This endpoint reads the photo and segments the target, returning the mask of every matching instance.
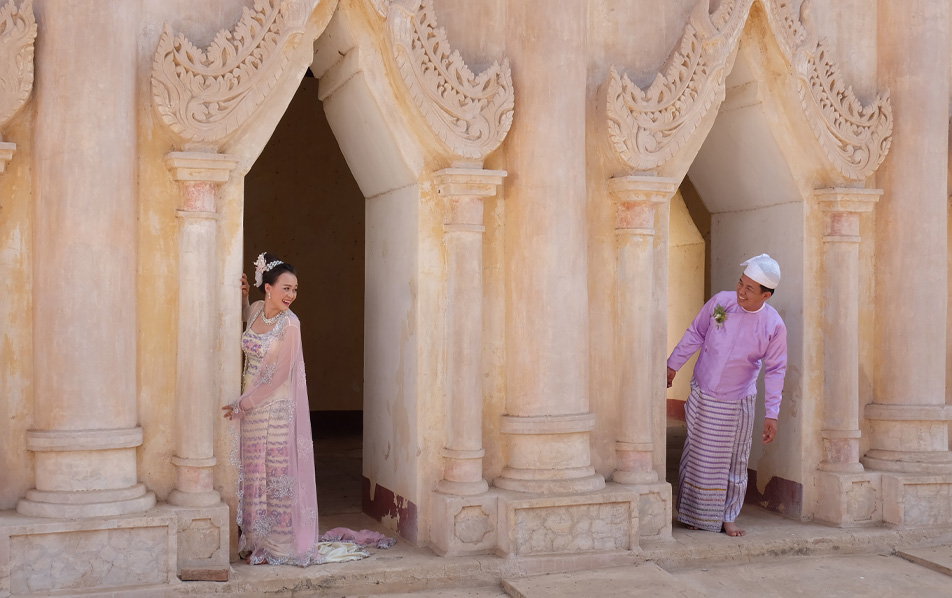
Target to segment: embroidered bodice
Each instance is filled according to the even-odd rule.
[[[282,313],[281,317],[272,330],[260,334],[253,331],[252,326],[263,311],[263,306],[256,310],[248,322],[241,339],[241,344],[244,355],[244,366],[242,378],[242,393],[247,392],[250,388],[253,381],[259,376],[268,351],[274,340],[282,338],[286,328],[290,311]]]

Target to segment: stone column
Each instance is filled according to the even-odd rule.
[[[166,164],[180,188],[180,206],[176,213],[179,226],[178,274],[177,355],[175,450],[172,461],[176,469],[175,487],[167,497],[178,519],[178,575],[183,580],[226,581],[229,575],[229,510],[214,487],[215,443],[215,423],[221,412],[217,405],[220,394],[216,356],[218,351],[219,305],[218,218],[217,189],[226,182],[239,162],[235,157],[211,152],[190,152],[171,152],[166,157]]]
[[[113,516],[144,511],[155,505],[155,495],[138,482],[136,449],[142,442],[142,429],[138,426],[136,374],[136,252],[137,69],[139,18],[138,3],[90,3],[79,10],[68,0],[49,0],[36,6],[43,33],[37,39],[36,101],[34,152],[35,209],[34,280],[34,418],[26,446],[35,453],[35,486],[16,507],[24,515],[64,518]],[[94,31],[97,44],[81,41]],[[93,81],[88,65],[97,64]]]
[[[444,240],[447,252],[446,389],[446,444],[444,450],[444,476],[437,486],[440,492],[457,495],[474,495],[488,491],[488,484],[483,477],[482,460],[485,453],[482,444],[482,366],[483,286],[482,282],[483,220],[483,198],[493,196],[507,172],[476,169],[451,168],[435,172],[439,193],[445,201]]]
[[[822,417],[823,460],[818,467],[824,471],[848,473],[863,472],[863,467],[859,461],[859,350],[858,335],[860,214],[871,211],[881,195],[882,190],[835,188],[815,191],[815,197],[825,216],[823,243],[823,284],[825,303],[823,315],[824,363],[825,378]]]
[[[900,3],[884,0],[878,2],[880,84],[890,89],[894,120],[891,152],[876,176],[885,194],[877,213],[877,359],[874,403],[867,406],[865,416],[871,420],[871,446],[862,463],[879,471],[952,474],[952,457],[948,444],[945,367],[946,347],[943,331],[947,331],[947,217],[946,182],[948,173],[949,3],[945,0],[912,0]]]
[[[210,506],[220,503],[220,495],[214,488],[213,473],[215,420],[219,416],[216,356],[218,344],[218,302],[215,291],[218,287],[217,230],[218,211],[216,197],[218,185],[227,181],[238,162],[231,156],[202,152],[172,152],[165,157],[173,179],[180,183],[181,206],[177,211],[179,225],[178,328],[176,403],[176,448],[172,461],[176,468],[175,488],[168,497],[169,504],[190,507]]]
[[[508,436],[507,466],[493,484],[501,488],[527,492],[559,493],[595,490],[604,486],[604,478],[595,473],[591,460],[590,435],[595,419],[589,408],[586,144],[587,59],[587,7],[583,0],[569,0],[553,10],[551,0],[522,0],[508,4],[507,44],[519,109],[508,137],[507,159],[510,175],[506,193],[507,414],[501,418],[501,431]]]
[[[656,482],[659,476],[653,467],[653,391],[656,368],[652,337],[653,318],[655,207],[669,201],[678,188],[678,180],[656,177],[629,176],[609,179],[609,191],[616,206],[616,339],[617,403],[620,415],[616,449],[617,462],[612,480],[624,484],[640,484]]]

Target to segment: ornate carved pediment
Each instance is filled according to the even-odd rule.
[[[18,9],[13,0],[9,0],[0,10],[0,126],[6,124],[23,106],[31,93],[34,77],[34,41],[38,32],[33,11],[32,0],[25,0]]]
[[[635,171],[652,171],[662,165],[687,143],[706,114],[724,99],[724,82],[752,0],[723,2],[713,15],[709,14],[709,0],[701,0],[692,13],[681,40],[680,47],[669,59],[664,73],[658,75],[647,90],[642,90],[625,75],[621,75],[612,67],[608,80],[607,117],[610,142],[616,154]]]
[[[186,142],[217,145],[239,128],[264,101],[287,66],[289,52],[299,41],[304,30],[306,15],[301,0],[255,0],[253,9],[245,8],[242,17],[232,31],[221,30],[205,50],[201,50],[182,34],[176,36],[168,24],[163,28],[153,64],[152,88],[155,107],[168,127]]]
[[[818,41],[810,19],[811,0],[802,0],[799,19],[795,18],[790,0],[762,0],[767,8],[766,12],[779,44],[796,78],[797,90],[805,113],[817,138],[829,160],[840,173],[849,179],[862,180],[868,177],[879,167],[891,147],[892,111],[888,91],[879,93],[871,105],[863,106],[845,81],[839,68],[832,58],[824,41]]]
[[[663,73],[644,91],[613,68],[608,78],[607,119],[610,143],[616,155],[636,172],[649,172],[658,169],[684,146],[712,107],[723,100],[725,75],[754,0],[733,0],[722,2],[713,15],[709,14],[709,0],[699,0],[686,27],[678,50],[672,54]],[[793,76],[805,115],[829,161],[845,178],[863,180],[876,170],[888,151],[892,127],[892,117],[888,93],[881,93],[871,106],[863,106],[843,80],[824,43],[817,41],[816,33],[809,25],[810,0],[803,0],[801,14],[807,25],[793,15],[790,0],[760,0]]]
[[[370,0],[379,13],[386,15],[393,58],[414,102],[432,131],[456,157],[469,161],[481,161],[499,146],[505,138],[512,124],[514,104],[513,86],[508,61],[496,62],[480,74],[474,75],[464,62],[460,54],[449,46],[445,31],[437,26],[432,0]]]

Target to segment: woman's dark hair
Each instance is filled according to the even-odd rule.
[[[265,292],[264,287],[265,283],[273,286],[282,273],[287,272],[296,275],[294,266],[283,262],[276,265],[269,270],[263,273],[262,278],[262,284],[257,288],[263,293]],[[271,253],[264,253],[265,264],[269,264],[275,261],[280,261],[280,258]]]

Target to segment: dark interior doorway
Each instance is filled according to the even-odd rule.
[[[302,321],[302,337],[315,446],[319,508],[322,516],[361,511],[363,385],[365,204],[363,196],[354,179],[328,123],[318,93],[319,80],[306,76],[260,157],[245,178],[244,245],[244,266],[250,277],[251,265],[259,252],[270,251],[296,267],[299,279],[299,295],[292,308]],[[253,288],[251,301],[262,298]]]

